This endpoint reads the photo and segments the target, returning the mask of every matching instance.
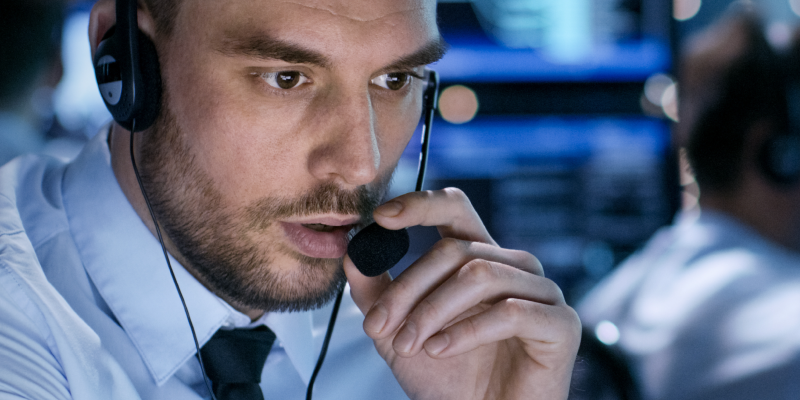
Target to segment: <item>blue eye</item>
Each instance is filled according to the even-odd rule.
[[[261,77],[266,83],[275,88],[284,90],[293,88],[308,82],[308,79],[305,75],[298,71],[279,71],[281,72],[262,73]]]
[[[401,72],[395,72],[391,73],[384,74],[372,79],[371,83],[384,88],[395,91],[399,90],[406,86],[410,81],[411,75],[407,73]]]

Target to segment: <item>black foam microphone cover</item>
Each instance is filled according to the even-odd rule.
[[[409,236],[406,229],[390,230],[381,226],[376,223],[372,223],[353,237],[348,246],[348,254],[359,271],[365,276],[374,277],[382,274],[390,269],[399,262],[409,249]]]

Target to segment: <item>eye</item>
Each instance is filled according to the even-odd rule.
[[[291,89],[307,82],[309,80],[305,75],[298,71],[279,71],[281,72],[262,73],[261,77],[266,83],[275,88],[280,89]]]
[[[384,74],[372,79],[371,83],[390,90],[396,91],[401,89],[406,86],[409,82],[411,77],[409,73],[399,72],[394,72],[392,73]]]

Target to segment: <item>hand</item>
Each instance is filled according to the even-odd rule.
[[[344,265],[354,301],[365,315],[364,328],[408,395],[413,399],[566,399],[573,365],[580,341],[580,322],[574,310],[567,305],[558,286],[545,277],[540,262],[528,252],[500,248],[490,236],[465,195],[458,188],[438,191],[414,192],[399,197],[379,207],[374,214],[376,222],[391,230],[417,225],[437,227],[442,239],[393,282],[387,273],[372,279],[361,275],[347,256]]]

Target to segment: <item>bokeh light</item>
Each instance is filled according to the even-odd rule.
[[[680,121],[679,120],[678,109],[678,97],[677,84],[673,83],[665,89],[661,99],[661,105],[665,115],[672,120],[676,122]]]
[[[645,81],[644,91],[645,95],[650,102],[661,107],[662,103],[662,98],[666,90],[670,85],[674,84],[674,80],[668,75],[659,73],[651,76]]]
[[[445,89],[441,94],[438,107],[442,118],[451,123],[460,124],[471,121],[477,113],[479,106],[477,96],[473,90],[463,85],[454,85]]]
[[[789,4],[792,10],[796,15],[800,16],[800,0],[789,0]]]
[[[614,345],[619,341],[620,337],[620,333],[616,325],[609,321],[606,320],[602,321],[596,326],[595,333],[598,339],[603,343],[607,345]]]
[[[697,14],[700,9],[702,4],[702,0],[673,0],[673,14],[674,18],[680,21],[684,21],[693,18]],[[798,0],[790,0],[794,2]]]

